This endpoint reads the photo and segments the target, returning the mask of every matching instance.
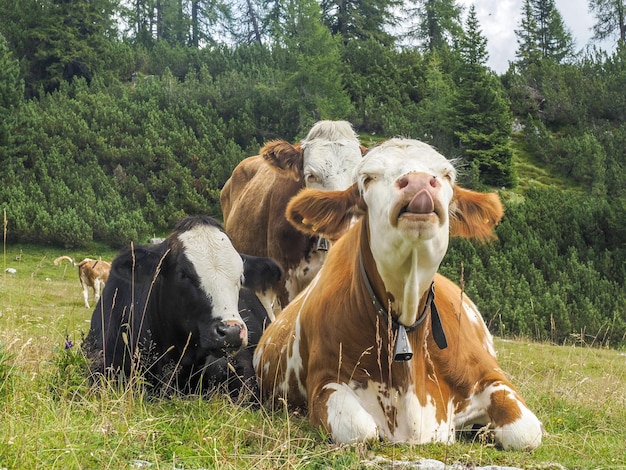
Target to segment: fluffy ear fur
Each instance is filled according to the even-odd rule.
[[[450,207],[450,232],[451,236],[458,236],[466,238],[475,238],[481,241],[488,241],[496,238],[494,230],[504,215],[504,210],[499,197],[496,193],[481,193],[468,190],[455,186],[454,191],[454,195]]]
[[[355,184],[344,191],[329,191],[313,189],[302,189],[289,203],[286,210],[286,216],[290,223],[299,230],[307,234],[325,237],[332,240],[338,238],[350,227],[353,217],[364,213],[366,206],[360,195],[359,188]]]
[[[303,150],[300,143],[293,145],[283,140],[275,140],[269,142],[261,148],[260,155],[273,166],[279,169],[293,173],[299,179],[303,178]]]

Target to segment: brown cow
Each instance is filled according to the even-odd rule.
[[[499,367],[491,336],[474,304],[451,281],[436,273],[446,252],[450,235],[486,239],[493,238],[493,229],[504,213],[498,195],[472,192],[455,185],[455,169],[449,161],[426,144],[414,140],[392,139],[370,150],[356,169],[355,184],[345,191],[304,190],[290,202],[286,217],[303,231],[328,236],[343,231],[355,212],[364,215],[333,245],[318,276],[282,312],[266,330],[256,350],[254,362],[264,399],[277,403],[285,399],[291,407],[307,409],[311,425],[325,429],[337,443],[369,442],[380,438],[408,443],[453,442],[457,431],[476,424],[491,426],[497,443],[506,449],[533,449],[541,443],[542,426]]]
[[[315,235],[308,235],[298,231],[287,221],[284,214],[289,200],[305,187],[329,190],[346,189],[351,183],[353,169],[361,159],[364,150],[350,124],[344,121],[321,121],[315,124],[303,141],[294,145],[282,140],[271,141],[262,148],[259,155],[247,158],[237,166],[223,188],[220,196],[225,228],[237,250],[253,255],[274,258],[281,266],[286,274],[277,294],[280,305],[284,306],[307,285],[319,270],[326,256],[327,241]]]
[[[88,258],[83,259],[80,263],[76,264],[74,260],[68,256],[62,256],[54,259],[54,264],[58,265],[64,260],[68,261],[74,266],[78,266],[78,272],[84,299],[85,307],[90,308],[88,300],[88,288],[93,288],[95,301],[97,304],[104,286],[108,280],[111,264],[105,261]]]

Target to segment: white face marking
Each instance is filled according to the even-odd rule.
[[[392,139],[368,151],[355,170],[355,177],[367,205],[370,227],[370,246],[379,272],[387,288],[397,300],[393,306],[400,314],[400,321],[408,325],[414,322],[417,314],[416,304],[428,288],[448,247],[449,235],[449,207],[453,194],[455,171],[452,163],[429,146],[419,141],[404,139]],[[414,187],[418,194],[424,189],[429,195],[434,205],[434,212],[415,214],[400,213],[400,208],[408,205]],[[401,178],[410,178],[413,183],[405,190]]]
[[[347,188],[353,183],[352,178],[353,170],[362,158],[358,140],[344,140],[331,142],[318,139],[304,145],[303,170],[306,187],[325,190],[343,190]]]
[[[348,121],[319,121],[311,129],[306,138],[302,140],[303,160],[303,170],[306,187],[325,190],[342,190],[347,188],[353,183],[352,178],[353,169],[361,159],[361,152],[358,137]]]
[[[392,442],[406,442],[418,444],[433,442],[450,443],[454,441],[454,422],[438,422],[436,418],[436,408],[432,400],[424,406],[420,404],[412,386],[406,393],[393,388],[388,390],[386,385],[371,380],[365,389],[353,384],[328,384],[323,388],[334,390],[327,402],[328,422],[335,440],[341,443],[372,440],[378,437],[382,437]],[[396,425],[392,430],[386,410],[396,409]],[[452,416],[452,405],[448,404],[447,416]]]
[[[239,253],[235,250],[226,234],[216,227],[199,225],[192,229],[180,234],[179,238],[183,245],[185,254],[194,267],[199,279],[200,287],[211,300],[213,305],[213,317],[225,321],[231,321],[244,325],[238,310],[238,302],[239,290],[243,276],[243,262]]]

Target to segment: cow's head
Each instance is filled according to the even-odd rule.
[[[274,277],[280,277],[280,268],[272,261],[266,258],[254,258],[239,254],[218,222],[208,217],[191,217],[182,220],[168,238],[159,245],[137,247],[122,260],[118,260],[114,266],[117,275],[132,281],[138,290],[152,292],[147,311],[159,318],[150,318],[149,323],[154,336],[165,338],[163,347],[184,345],[188,353],[193,351],[197,359],[210,354],[218,355],[236,351],[247,344],[247,328],[238,311],[239,288],[246,285],[246,274],[250,273],[248,282],[251,287],[258,287],[260,273],[268,273]],[[157,336],[155,329],[160,330]]]
[[[497,194],[484,194],[465,190],[455,185],[456,172],[452,163],[425,143],[407,139],[391,139],[369,150],[355,170],[353,186],[343,191],[326,191],[304,190],[292,199],[287,209],[287,218],[300,230],[322,236],[333,237],[345,230],[356,213],[364,213],[368,231],[369,246],[379,273],[392,298],[397,302],[396,312],[410,311],[409,316],[416,310],[413,306],[428,288],[446,252],[450,235],[488,239],[494,236],[493,229],[504,213]],[[410,318],[406,318],[406,325],[411,324]]]
[[[269,142],[261,150],[260,155],[272,165],[281,170],[289,172],[295,179],[301,181],[304,187],[327,190],[340,190],[348,188],[352,182],[352,172],[361,159],[364,149],[359,143],[358,137],[349,122],[343,121],[320,121],[312,127],[305,139],[296,146],[281,140]]]

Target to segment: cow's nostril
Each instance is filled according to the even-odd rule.
[[[404,189],[409,184],[409,180],[407,176],[402,176],[397,182],[398,188],[400,189]]]
[[[242,344],[242,339],[241,334],[242,330],[242,326],[238,324],[231,324],[222,322],[216,325],[214,332],[217,340],[222,343],[225,347],[234,348],[239,348]]]

